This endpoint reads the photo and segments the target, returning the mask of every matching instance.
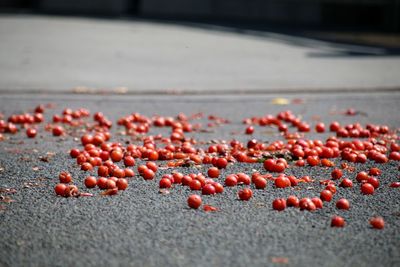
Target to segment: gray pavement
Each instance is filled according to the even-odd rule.
[[[391,54],[383,48],[339,44],[265,31],[235,31],[231,29],[217,26],[141,21],[71,18],[51,16],[17,15],[4,15],[0,16],[0,91],[38,91],[65,92],[73,90],[88,91],[87,89],[127,91],[134,93],[175,91],[196,92],[227,92],[250,91],[257,92],[313,90],[363,90],[396,89],[400,88],[400,58],[398,54]]]
[[[158,194],[158,179],[172,170],[160,170],[155,180],[147,182],[138,177],[132,180],[127,190],[114,197],[101,197],[97,189],[90,190],[96,196],[84,198],[63,198],[54,196],[53,189],[60,171],[67,170],[72,173],[76,184],[82,188],[82,182],[86,174],[78,169],[67,154],[70,147],[78,146],[78,142],[71,137],[57,138],[44,131],[41,125],[37,139],[26,139],[21,132],[0,143],[0,188],[16,188],[16,193],[7,195],[15,202],[1,203],[0,218],[0,266],[231,266],[400,266],[400,205],[399,188],[391,189],[387,185],[399,179],[398,162],[381,165],[372,163],[355,164],[356,171],[365,170],[377,165],[383,172],[380,178],[381,185],[372,196],[360,195],[358,185],[350,189],[339,188],[331,203],[325,203],[324,209],[314,212],[304,212],[297,209],[288,209],[283,212],[272,211],[271,203],[274,198],[295,194],[300,197],[317,195],[323,187],[317,182],[328,178],[332,168],[291,167],[285,172],[296,176],[309,175],[316,179],[315,183],[287,189],[275,189],[270,182],[265,190],[254,190],[254,197],[248,202],[236,201],[236,194],[240,187],[226,188],[222,195],[202,197],[204,202],[220,208],[221,212],[209,213],[187,209],[186,198],[191,192],[187,187],[177,186],[167,195]],[[227,139],[236,138],[244,141],[252,137],[231,133],[243,130],[242,118],[291,109],[311,124],[318,120],[328,123],[332,121],[387,124],[396,129],[400,124],[399,112],[400,92],[387,93],[353,94],[291,94],[282,96],[291,102],[303,103],[281,106],[272,104],[274,98],[281,95],[242,95],[160,96],[60,95],[0,94],[0,111],[6,115],[28,110],[40,103],[52,103],[57,106],[46,113],[47,119],[64,108],[88,108],[93,112],[102,111],[113,121],[132,112],[139,112],[145,115],[175,115],[180,112],[214,114],[230,119],[233,123],[217,128],[215,132],[193,134],[198,140]],[[222,177],[229,173],[242,172],[251,173],[253,169],[263,171],[261,164],[234,164],[222,173]],[[270,130],[257,127],[253,137],[265,141],[275,140],[279,135],[271,134]],[[386,222],[385,230],[370,229],[368,219],[375,215],[383,216]],[[330,217],[337,213],[346,219],[347,225],[344,229],[330,228]],[[350,211],[339,211],[334,206],[335,200],[345,196],[351,203]],[[362,112],[356,116],[345,116],[340,112],[350,107]],[[116,133],[120,131],[114,127],[113,141],[124,141],[128,138]],[[47,163],[38,158],[49,152],[54,154]],[[329,135],[310,133],[308,138],[325,138]],[[197,168],[180,168],[184,173],[197,172]],[[344,175],[354,180],[354,173],[344,171]]]

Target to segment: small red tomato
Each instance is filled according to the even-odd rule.
[[[367,172],[363,171],[362,171],[358,173],[356,177],[356,180],[359,182],[366,181],[368,178],[369,177]]]
[[[369,195],[374,193],[374,188],[375,190],[374,186],[369,183],[363,183],[361,186],[361,192],[366,195]]]
[[[322,190],[320,194],[320,198],[324,201],[329,202],[332,200],[332,192],[330,190],[324,189],[326,190]]]
[[[299,207],[299,202],[300,202],[298,198],[295,196],[292,195],[288,197],[286,201],[287,206],[290,207]]]
[[[332,217],[331,222],[331,227],[344,227],[345,223],[345,221],[342,217],[338,216],[337,217],[336,215]]]
[[[186,186],[189,186],[191,181],[194,179],[190,176],[188,175],[184,175],[186,176],[183,176],[182,180],[182,184]]]
[[[217,182],[214,182],[213,185],[216,191],[216,193],[223,193],[224,189],[223,185]]]
[[[238,196],[240,200],[248,201],[252,196],[253,194],[251,189],[247,188],[243,189],[238,192]]]
[[[114,162],[118,162],[122,160],[123,156],[123,155],[122,151],[118,149],[115,149],[111,151],[110,156],[111,160]]]
[[[315,205],[310,198],[302,198],[299,203],[300,210],[307,210],[312,211],[316,209],[316,206]]]
[[[214,178],[218,178],[220,174],[220,173],[219,169],[215,167],[210,167],[212,168],[208,169],[207,173],[209,177]]]
[[[153,179],[155,175],[154,171],[148,168],[146,168],[141,175],[145,180],[151,180]]]
[[[59,176],[60,183],[68,183],[72,182],[72,177],[70,173],[64,171],[60,173]]]
[[[33,128],[29,128],[26,130],[26,134],[28,138],[34,138],[36,136],[37,132],[37,130]]]
[[[331,191],[333,195],[334,194],[336,193],[336,186],[335,185],[331,183],[332,184],[328,184],[325,188],[327,190]]]
[[[65,190],[64,196],[67,197],[77,196],[79,195],[79,191],[77,186],[73,185],[68,185]]]
[[[128,188],[128,181],[124,178],[119,178],[116,183],[118,188],[118,190],[124,190]]]
[[[66,192],[67,185],[63,184],[64,183],[60,183],[56,185],[54,189],[56,194],[60,196],[64,196],[65,194],[65,190]]]
[[[383,229],[384,227],[384,219],[381,217],[373,217],[375,218],[371,218],[369,222],[372,227],[376,229]]]
[[[370,177],[367,179],[367,183],[370,183],[375,189],[379,187],[380,183],[378,179],[375,177]]]
[[[229,175],[228,175],[225,180],[225,185],[228,186],[236,186],[238,182],[237,176],[233,174]]]
[[[279,176],[281,177],[277,177],[274,182],[275,182],[275,186],[278,188],[285,188],[290,186],[291,185],[290,181],[287,177],[283,176]]]
[[[124,178],[125,176],[125,171],[122,169],[118,167],[114,169],[113,168],[112,175],[118,178]]]
[[[100,177],[97,182],[97,186],[101,189],[107,189],[107,183],[108,179],[104,177]]]
[[[254,184],[256,189],[263,189],[265,188],[267,184],[267,180],[261,177],[256,177],[258,178],[254,179]]]
[[[306,160],[309,165],[312,166],[317,166],[320,162],[320,160],[318,156],[308,156]]]
[[[130,167],[134,166],[135,164],[135,159],[131,156],[127,156],[125,157],[124,158],[124,162],[125,166]]]
[[[192,179],[190,183],[189,184],[190,189],[193,190],[201,190],[202,186],[201,182],[200,181],[196,179]]]
[[[218,158],[216,162],[216,167],[220,169],[226,168],[228,163],[227,159],[225,158]]]
[[[348,200],[343,198],[339,199],[336,203],[336,207],[339,209],[349,210],[350,206],[350,204]]]
[[[320,122],[322,123],[317,123],[315,127],[316,132],[321,133],[325,132],[325,127],[324,123]]]
[[[171,188],[172,184],[171,180],[167,178],[162,178],[159,183],[159,187],[162,188]]]
[[[214,185],[210,184],[207,184],[203,186],[202,189],[202,194],[205,195],[212,195],[216,193],[216,189],[215,189]]]
[[[279,198],[275,199],[272,203],[272,207],[274,210],[281,211],[285,209],[286,207],[286,200],[282,198]]]
[[[252,126],[248,126],[246,129],[245,133],[249,135],[253,134],[254,132],[254,127]]]
[[[109,178],[111,179],[108,179],[106,184],[107,188],[108,189],[112,189],[116,188],[116,183],[113,179]]]
[[[381,170],[378,168],[374,167],[369,170],[369,174],[375,176],[379,176],[381,174]]]
[[[80,153],[79,149],[75,148],[73,149],[71,149],[70,152],[70,156],[73,158],[75,158],[79,156],[80,154]]]
[[[394,182],[390,184],[390,187],[395,188],[396,188],[400,187],[400,182]]]
[[[351,188],[353,185],[353,183],[350,179],[346,178],[344,179],[343,179],[339,185],[341,187],[347,188]]]
[[[202,202],[201,197],[198,195],[190,195],[188,198],[187,203],[188,201],[188,205],[190,208],[197,209],[201,206]]]
[[[251,181],[250,177],[247,174],[243,173],[237,173],[236,175],[238,178],[238,184],[250,185]]]
[[[154,173],[157,172],[158,168],[157,164],[154,162],[153,162],[150,161],[146,163],[147,168],[151,169]]]
[[[173,172],[173,183],[177,184],[181,184],[182,182],[183,176],[184,178],[183,174],[179,172],[175,172],[174,174]]]
[[[59,126],[55,126],[54,128],[53,126],[52,133],[54,136],[60,136],[64,134],[64,130],[63,127]]]
[[[89,171],[93,170],[93,168],[92,164],[88,163],[90,162],[86,162],[81,165],[81,170],[85,171]]]
[[[94,188],[97,184],[97,179],[93,176],[89,176],[85,178],[84,183],[87,188]]]
[[[317,209],[319,209],[323,208],[323,203],[321,199],[322,198],[315,197],[310,200],[313,202]]]
[[[332,178],[335,180],[340,179],[343,175],[342,170],[338,169],[334,169],[331,173]]]

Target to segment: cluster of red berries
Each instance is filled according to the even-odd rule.
[[[212,195],[224,193],[224,188],[240,185],[246,186],[238,191],[238,199],[243,200],[250,200],[254,194],[250,187],[261,190],[266,188],[269,180],[277,188],[295,187],[302,183],[314,183],[310,176],[297,177],[283,173],[291,167],[287,159],[295,160],[295,166],[321,166],[327,168],[336,166],[334,159],[342,160],[341,168],[334,168],[330,179],[319,182],[325,185],[319,196],[301,198],[291,195],[287,198],[277,198],[272,203],[272,209],[280,211],[292,207],[310,211],[323,208],[323,202],[330,202],[337,190],[337,186],[344,189],[353,187],[355,181],[360,183],[360,192],[366,195],[373,194],[380,185],[378,168],[360,172],[354,177],[343,177],[343,169],[349,168],[350,163],[365,163],[369,160],[379,164],[400,160],[400,145],[395,134],[388,126],[368,124],[364,127],[358,123],[343,125],[336,121],[329,124],[329,131],[336,134],[323,141],[305,139],[304,134],[311,131],[311,126],[290,111],[279,112],[276,116],[268,115],[243,119],[246,126],[244,134],[252,135],[257,127],[274,126],[286,141],[278,140],[268,143],[252,139],[243,144],[237,140],[214,142],[207,146],[193,138],[187,137],[187,133],[205,131],[201,123],[194,123],[193,120],[203,118],[203,114],[199,113],[192,116],[181,114],[175,117],[165,117],[161,116],[147,117],[138,113],[132,113],[117,120],[117,125],[124,128],[124,134],[143,143],[130,143],[126,145],[116,142],[110,142],[113,123],[101,112],[94,113],[90,122],[90,111],[82,108],[76,110],[64,109],[61,115],[55,114],[52,118],[52,122],[43,127],[55,136],[64,135],[73,129],[84,129],[85,133],[80,137],[82,148],[74,148],[70,150],[70,156],[75,159],[80,169],[88,172],[97,171],[97,176],[89,175],[82,182],[88,188],[100,188],[105,195],[112,195],[127,188],[129,179],[139,174],[144,180],[152,180],[157,177],[159,165],[156,161],[166,161],[166,168],[209,165],[205,176],[202,172],[185,175],[177,171],[162,176],[158,182],[160,189],[167,189],[180,185],[185,186],[194,191],[201,191],[201,195]],[[40,105],[31,113],[10,115],[7,122],[0,119],[0,140],[4,139],[2,133],[18,133],[18,126],[25,129],[28,137],[33,139],[37,134],[38,124],[44,122],[45,106]],[[59,178],[60,182],[55,187],[56,194],[67,197],[80,195],[78,187],[72,183],[72,178],[69,173],[61,172]],[[254,172],[250,175],[243,173],[230,173],[221,178],[221,173],[225,173],[235,162],[252,163],[262,162],[265,170],[264,174]],[[229,122],[229,120],[209,115],[206,127],[215,127]],[[201,207],[201,196],[191,195],[188,200],[188,205],[193,208]],[[150,135],[151,128],[170,128],[167,137],[160,134]],[[338,209],[350,209],[350,203],[343,198],[335,202]],[[344,219],[336,215],[332,220],[332,226],[344,226]],[[327,131],[325,124],[320,122],[315,125],[316,133],[323,133]],[[371,225],[378,229],[384,226],[378,219],[371,220]],[[392,188],[400,187],[400,181],[389,184]],[[133,169],[138,162],[143,163],[136,168],[137,172]],[[212,210],[209,205],[205,205],[205,209]],[[352,140],[342,138],[356,138]],[[292,127],[295,131],[290,133]]]

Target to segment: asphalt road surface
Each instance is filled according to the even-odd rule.
[[[400,266],[400,191],[389,187],[390,182],[399,181],[398,163],[392,161],[379,167],[383,172],[380,178],[381,185],[372,196],[361,195],[357,185],[350,189],[340,189],[332,201],[321,210],[310,212],[289,208],[282,212],[272,211],[271,204],[273,199],[294,194],[299,197],[318,196],[322,186],[316,182],[299,188],[275,189],[270,182],[265,190],[254,190],[254,197],[248,202],[238,201],[236,194],[240,187],[226,188],[222,195],[203,197],[203,202],[218,207],[221,211],[213,213],[189,209],[185,201],[191,192],[187,187],[176,186],[166,196],[158,192],[158,179],[172,170],[160,170],[155,181],[145,181],[137,176],[130,182],[127,190],[115,196],[100,196],[98,189],[86,190],[94,193],[94,197],[67,198],[57,197],[53,189],[60,171],[66,170],[71,172],[77,185],[83,188],[82,181],[87,174],[77,168],[75,162],[68,154],[69,149],[79,145],[72,137],[54,137],[41,129],[36,139],[28,139],[21,132],[0,143],[0,188],[15,188],[15,193],[0,193],[11,203],[0,202],[0,266]],[[213,114],[230,119],[231,123],[215,129],[215,132],[193,134],[198,140],[227,139],[235,138],[245,141],[251,137],[240,134],[245,129],[241,119],[290,109],[312,124],[319,120],[328,123],[335,120],[345,123],[353,122],[385,124],[397,129],[400,124],[399,110],[400,92],[393,93],[288,95],[245,95],[161,96],[131,95],[112,96],[106,95],[0,95],[0,112],[6,115],[30,110],[39,103],[54,103],[56,107],[46,113],[47,118],[66,107],[76,108],[85,107],[93,112],[101,111],[113,120],[136,111],[146,115],[176,115],[180,112]],[[329,178],[332,168],[292,167],[285,172],[296,176],[309,175],[317,180]],[[222,176],[240,171],[251,174],[253,168],[264,172],[261,164],[236,164],[223,171]],[[272,129],[256,127],[253,137],[266,142],[279,138]],[[387,224],[383,230],[372,229],[367,221],[375,215],[382,216]],[[348,224],[342,229],[330,227],[330,219],[335,213],[343,216]],[[346,197],[351,203],[350,211],[338,211],[334,203],[341,197]],[[351,107],[360,112],[357,116],[344,116],[341,112]],[[369,162],[365,164],[355,164],[357,170],[365,170],[378,164]],[[276,105],[276,97],[284,97],[290,105]],[[112,140],[125,141],[128,137],[115,134]],[[193,168],[180,168],[183,173],[198,172]],[[314,134],[309,138],[326,138],[328,134]],[[354,174],[345,172],[345,176],[354,180]],[[39,158],[48,157],[48,163]]]

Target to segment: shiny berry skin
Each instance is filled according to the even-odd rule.
[[[316,210],[316,206],[315,205],[310,198],[302,198],[299,203],[300,210],[307,210],[311,211]]]
[[[107,189],[107,183],[108,179],[104,177],[100,177],[97,181],[97,186],[101,189]]]
[[[37,130],[33,128],[29,128],[26,130],[26,134],[28,138],[34,138],[37,134]]]
[[[174,173],[173,174],[173,183],[177,184],[181,184],[182,182],[183,177],[184,177],[182,173],[178,172]]]
[[[247,174],[243,173],[237,173],[236,175],[238,178],[238,184],[250,185],[251,181],[250,177]]]
[[[238,182],[237,176],[232,174],[230,175],[228,175],[225,180],[225,185],[228,186],[236,186]]]
[[[89,176],[85,178],[84,183],[87,188],[93,188],[97,185],[97,181],[96,177],[92,176]]]
[[[259,178],[254,179],[254,184],[256,189],[263,189],[265,188],[267,184],[267,180],[261,177],[257,177]]]
[[[123,155],[122,151],[116,149],[112,151],[111,152],[110,157],[113,162],[118,162],[122,160],[123,156]]]
[[[339,185],[341,187],[347,188],[351,188],[353,185],[353,183],[350,179],[346,178],[344,179],[343,179]]]
[[[171,188],[172,184],[172,181],[170,179],[166,178],[162,178],[159,183],[159,187],[162,188]]]
[[[61,183],[68,183],[72,182],[72,177],[70,173],[66,172],[61,172],[59,175],[60,184]]]
[[[324,123],[317,123],[315,127],[316,132],[321,133],[325,132],[325,127]]]
[[[286,200],[282,198],[279,198],[275,199],[272,203],[272,208],[275,210],[279,211],[283,211],[286,207]]]
[[[331,191],[326,189],[324,190],[322,190],[320,194],[320,197],[322,201],[330,202],[332,199],[333,195]]]
[[[54,128],[53,126],[52,132],[53,136],[60,136],[64,134],[64,130],[63,127],[59,126],[55,126]]]
[[[344,227],[345,223],[345,220],[340,216],[336,216],[336,215],[332,217],[331,222],[331,227]]]
[[[376,229],[383,229],[385,224],[384,221],[385,220],[381,217],[373,217],[375,218],[371,218],[369,222],[372,227]]]
[[[286,201],[287,206],[290,207],[297,207],[295,208],[299,207],[299,203],[300,203],[299,199],[295,196],[292,195],[288,197]]]
[[[331,173],[332,179],[336,180],[341,178],[343,175],[342,170],[338,169],[334,169]]]
[[[54,189],[56,194],[60,196],[64,196],[65,194],[65,190],[66,192],[67,185],[63,184],[64,183],[60,183],[56,185]]]
[[[116,188],[116,182],[112,179],[111,178],[107,180],[106,187],[108,189],[112,189]]]
[[[248,201],[252,196],[253,194],[251,189],[247,188],[243,189],[238,192],[238,196],[240,200]]]
[[[373,194],[375,189],[374,186],[369,183],[363,183],[361,186],[361,190],[362,194],[367,195]]]
[[[151,169],[154,173],[157,172],[158,168],[157,164],[154,162],[153,162],[150,161],[146,163],[147,168]]]
[[[209,177],[214,178],[218,178],[220,174],[220,173],[219,169],[215,167],[210,167],[212,168],[208,169],[207,173]]]
[[[214,185],[210,184],[207,184],[203,186],[202,189],[202,194],[205,195],[212,195],[216,193],[216,189],[215,189]]]
[[[335,185],[331,183],[332,184],[328,184],[325,188],[327,190],[331,191],[333,195],[334,194],[335,194],[337,190]]]
[[[378,168],[374,168],[376,167],[372,168],[369,170],[369,174],[374,176],[378,176],[381,175],[381,170]]]
[[[348,200],[343,198],[339,199],[336,203],[336,207],[339,209],[349,210],[350,208],[350,204]]]
[[[360,182],[366,181],[369,177],[367,172],[363,171],[362,171],[358,173],[356,177],[356,179],[359,183]]]
[[[128,167],[131,167],[135,165],[135,159],[131,156],[128,156],[124,157],[124,165]]]
[[[250,135],[254,133],[254,127],[252,126],[248,126],[245,131],[245,135],[246,134]]]
[[[201,206],[202,202],[201,197],[198,195],[190,195],[188,198],[187,202],[189,207],[193,209],[197,209]]]
[[[317,209],[319,209],[323,208],[323,203],[321,199],[317,197],[315,197],[310,200],[313,202]]]
[[[228,163],[227,159],[223,158],[218,158],[216,162],[216,167],[220,169],[226,168]]]
[[[224,189],[223,185],[217,182],[214,182],[213,185],[215,189],[217,194],[223,193]]]
[[[367,183],[370,183],[375,189],[379,187],[380,183],[378,179],[375,177],[370,177],[367,179]]]
[[[148,168],[146,168],[141,175],[145,180],[150,180],[154,179],[155,175],[154,171]]]
[[[192,180],[189,184],[190,189],[193,190],[201,190],[202,186],[201,182],[200,181],[196,179],[192,179]]]
[[[291,184],[289,179],[288,178],[284,176],[279,176],[281,177],[276,178],[274,182],[275,182],[275,186],[278,188],[285,188],[290,186]]]

